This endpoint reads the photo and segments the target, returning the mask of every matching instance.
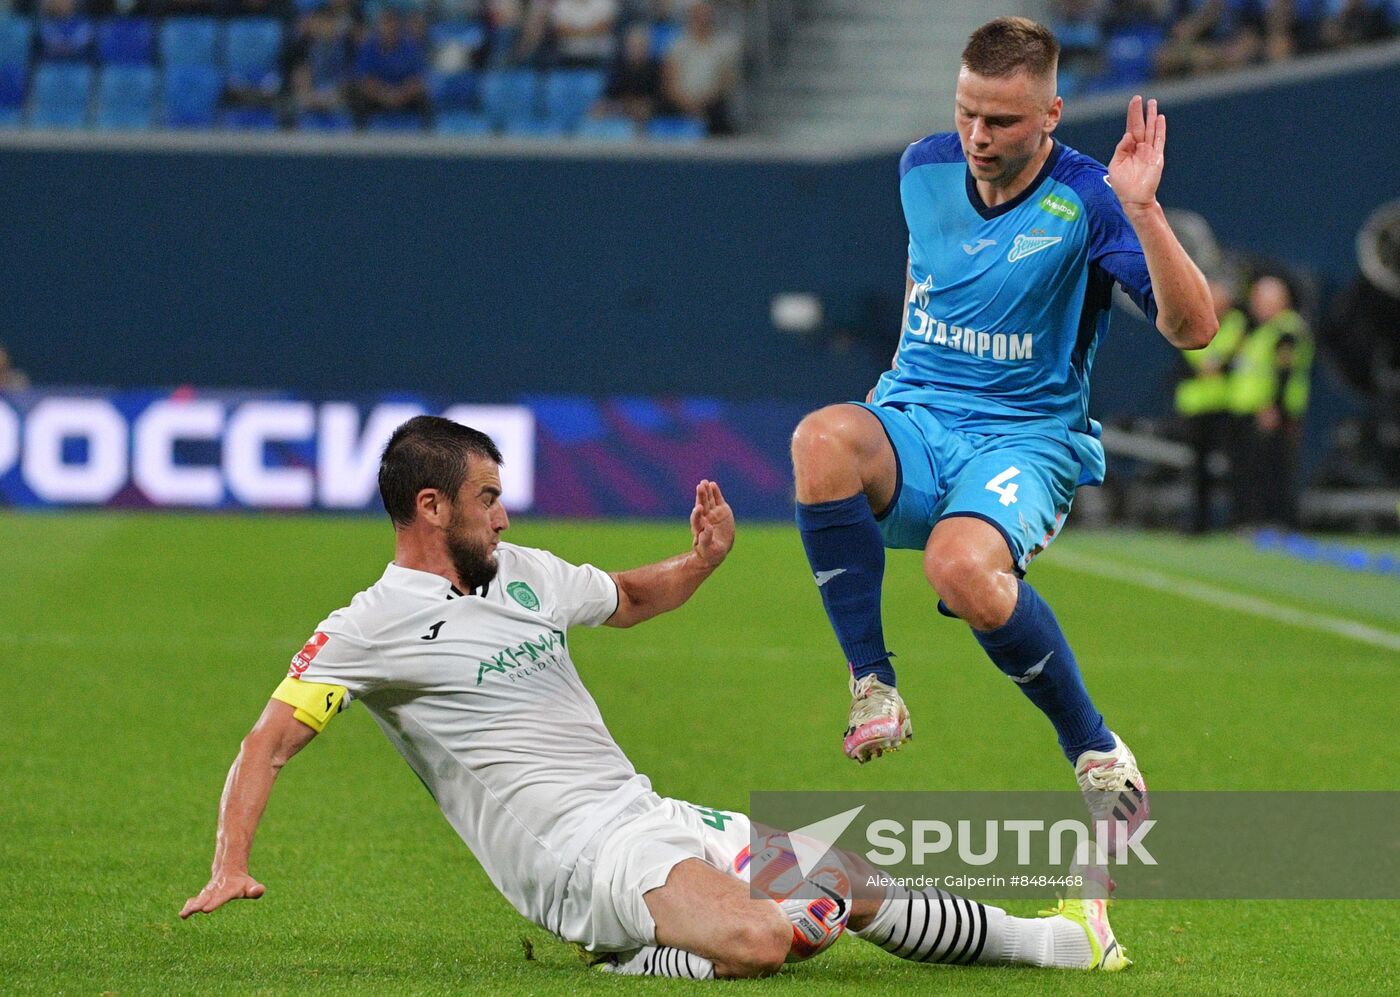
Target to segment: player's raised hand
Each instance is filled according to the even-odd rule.
[[[694,553],[706,566],[717,567],[725,558],[733,546],[735,535],[735,523],[732,510],[723,496],[718,484],[708,480],[703,480],[696,486],[696,502],[690,517]]]
[[[1125,209],[1149,206],[1154,202],[1163,171],[1166,134],[1166,116],[1158,113],[1156,99],[1148,100],[1145,107],[1142,96],[1136,94],[1128,105],[1125,134],[1118,144],[1107,169],[1112,187]]]
[[[179,916],[184,920],[196,913],[211,913],[229,901],[236,899],[259,899],[265,892],[265,887],[249,875],[245,874],[216,874],[198,895],[189,899],[181,910]]]

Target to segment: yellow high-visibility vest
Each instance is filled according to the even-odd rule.
[[[1211,343],[1202,349],[1182,351],[1182,356],[1192,371],[1192,376],[1181,381],[1177,386],[1175,396],[1175,408],[1178,414],[1188,417],[1228,411],[1230,394],[1228,370],[1244,338],[1247,327],[1247,318],[1240,310],[1232,310],[1221,318],[1218,331]]]

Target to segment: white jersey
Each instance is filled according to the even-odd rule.
[[[567,630],[574,625],[599,626],[617,609],[618,594],[611,576],[595,567],[572,565],[545,551],[500,543],[498,575],[482,594],[464,595],[442,576],[389,564],[380,580],[320,624],[317,635],[293,661],[292,674],[304,681],[342,686],[366,707],[424,784],[498,889],[525,916],[558,934],[562,927],[565,887],[581,850],[606,823],[642,796],[655,797],[612,737],[569,656]]]

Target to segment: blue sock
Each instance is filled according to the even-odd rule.
[[[883,539],[866,497],[859,493],[846,499],[810,504],[797,503],[796,522],[829,619],[854,676],[858,679],[873,673],[885,684],[895,685],[895,675],[884,640],[880,610],[885,555]]]
[[[1018,683],[1022,691],[1047,717],[1055,727],[1061,748],[1072,763],[1086,750],[1110,750],[1114,745],[1113,738],[1087,693],[1074,656],[1050,607],[1034,589],[1021,579],[1018,584],[1018,599],[1011,618],[1002,627],[986,632],[973,631],[975,637],[998,668]]]

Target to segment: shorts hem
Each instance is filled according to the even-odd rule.
[[[903,485],[903,476],[902,463],[898,449],[882,416],[877,411],[874,403],[859,401],[847,402],[871,412],[878,420],[890,446],[896,466],[896,479],[895,486],[891,499],[883,511],[875,513],[876,522],[882,522],[890,516],[896,508],[902,493]]]
[[[1006,544],[1013,561],[1013,568],[1018,577],[1024,578],[1026,572],[1020,563],[1020,557],[1010,535],[1003,525],[993,518],[982,513],[971,511],[951,511],[942,515],[935,521],[934,526],[945,520],[953,518],[973,518],[987,523],[996,529]]]

